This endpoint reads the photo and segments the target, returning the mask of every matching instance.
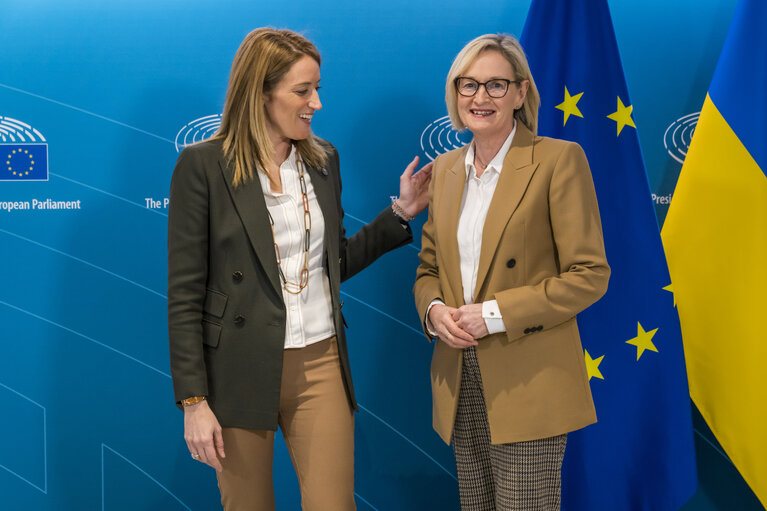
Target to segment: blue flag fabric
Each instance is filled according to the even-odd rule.
[[[48,180],[48,157],[47,144],[43,143],[16,143],[12,144],[0,143],[0,181],[33,181]]]
[[[538,134],[578,142],[586,152],[594,179],[602,220],[608,261],[612,269],[608,291],[601,300],[578,316],[578,321],[599,422],[569,436],[563,469],[563,509],[599,511],[643,510],[661,511],[678,509],[694,494],[697,484],[689,398],[679,321],[632,112],[609,10],[605,0],[533,0],[521,39],[541,96]]]

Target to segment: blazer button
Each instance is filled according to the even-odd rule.
[[[243,273],[240,271],[234,271],[232,275],[233,281],[238,282],[242,281],[243,279]]]
[[[506,262],[508,263],[506,264],[508,268],[513,268],[516,264],[516,260],[513,258]]]
[[[538,326],[537,326],[536,330],[539,331],[543,329],[543,327],[544,326],[540,325]]]
[[[530,328],[526,328],[524,331],[525,334],[529,334],[531,331],[531,329]]]
[[[239,326],[241,326],[245,321],[245,317],[240,314],[236,314],[234,317],[234,323]]]

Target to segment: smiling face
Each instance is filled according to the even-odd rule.
[[[293,64],[289,70],[271,91],[265,95],[265,107],[267,115],[266,127],[274,148],[278,147],[293,140],[302,140],[308,138],[311,134],[311,122],[313,114],[322,108],[318,93],[320,77],[320,70],[319,65],[312,57],[304,56]]]
[[[529,82],[525,80],[519,84],[511,83],[505,97],[495,98],[489,96],[484,86],[481,86],[474,96],[468,97],[457,95],[457,109],[461,122],[477,137],[507,137],[513,127],[515,110],[521,107],[524,102]],[[461,75],[483,83],[493,79],[506,79],[512,81],[516,80],[513,68],[507,59],[496,50],[488,50],[482,52]]]

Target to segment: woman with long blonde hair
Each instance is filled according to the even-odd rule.
[[[172,177],[168,240],[168,314],[172,376],[177,403],[184,411],[185,438],[192,457],[215,468],[225,510],[274,510],[272,462],[275,429],[281,429],[297,474],[305,510],[354,510],[354,411],[357,407],[352,384],[340,298],[340,283],[365,268],[383,253],[408,243],[412,238],[407,222],[426,207],[431,166],[414,174],[417,157],[400,177],[400,197],[351,238],[345,237],[338,153],[332,145],[312,135],[312,118],[322,107],[319,96],[320,56],[314,45],[302,36],[288,30],[259,28],[246,36],[233,61],[220,131],[210,140],[187,148],[180,155]]]

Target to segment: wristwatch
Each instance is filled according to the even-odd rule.
[[[196,404],[205,400],[207,398],[204,396],[197,396],[193,397],[181,400],[181,403],[183,407],[185,407]]]

